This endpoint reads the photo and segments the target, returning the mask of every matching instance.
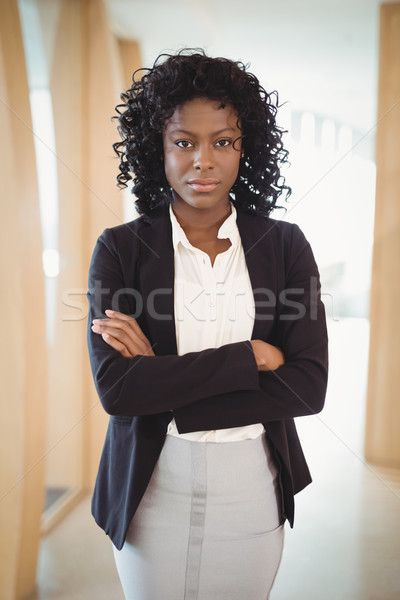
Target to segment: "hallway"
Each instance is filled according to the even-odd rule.
[[[325,410],[316,417],[296,421],[314,483],[297,496],[295,529],[287,527],[283,560],[270,600],[388,600],[398,600],[400,593],[400,473],[374,467],[365,463],[362,452],[368,343],[368,322],[361,319],[330,320],[331,365],[329,389]],[[42,540],[40,556],[37,599],[44,600],[123,600],[109,541],[90,516],[90,498],[86,497],[58,527]]]

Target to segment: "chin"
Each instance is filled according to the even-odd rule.
[[[197,198],[196,196],[186,200],[184,198],[177,201],[197,209],[207,209],[230,203],[230,198],[216,198],[206,194],[207,193],[199,193]]]

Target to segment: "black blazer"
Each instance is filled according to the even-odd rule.
[[[92,511],[95,519],[119,550],[123,546],[127,529],[147,486],[163,445],[168,424],[174,416],[179,432],[237,427],[262,422],[272,445],[279,468],[284,518],[293,526],[294,512],[294,495],[310,483],[311,479],[295,428],[293,417],[318,413],[323,407],[327,382],[327,338],[324,307],[320,299],[319,276],[310,246],[297,225],[245,213],[237,209],[237,220],[256,304],[256,315],[252,338],[264,340],[282,348],[287,363],[274,372],[258,372],[250,341],[245,341],[178,356],[174,320],[174,256],[171,225],[168,210],[164,208],[154,217],[141,217],[129,223],[105,230],[98,240],[93,254],[89,276],[89,309],[88,342],[91,365],[96,387],[104,409],[111,415],[93,496]],[[91,331],[91,320],[103,316],[108,307],[133,315],[153,346],[156,357],[139,356],[129,359],[123,357]]]

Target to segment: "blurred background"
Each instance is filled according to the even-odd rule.
[[[133,70],[152,65],[159,53],[200,46],[213,56],[224,56],[247,63],[268,91],[277,90],[282,105],[278,115],[292,163],[283,173],[293,192],[284,209],[276,210],[273,216],[298,223],[311,243],[321,274],[323,298],[328,316],[331,368],[326,408],[320,416],[296,421],[315,482],[297,497],[296,527],[286,532],[286,548],[271,600],[399,599],[400,595],[400,435],[400,410],[397,380],[400,351],[400,202],[400,3],[374,0],[246,0],[0,0],[1,259],[3,332],[2,357],[0,512],[0,599],[122,599],[109,541],[90,517],[90,498],[108,420],[93,388],[86,350],[86,286],[89,261],[96,239],[104,229],[136,217],[131,193],[116,188],[117,161],[110,146],[118,137],[112,117],[121,92],[130,86]]]

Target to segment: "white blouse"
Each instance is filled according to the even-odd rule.
[[[216,348],[229,343],[250,340],[254,324],[255,312],[254,298],[240,237],[236,221],[236,209],[231,202],[231,213],[218,230],[218,238],[229,238],[231,242],[229,249],[217,255],[213,266],[208,254],[190,244],[170,205],[169,210],[172,227],[175,272],[174,303],[177,349],[178,355],[210,348]],[[168,427],[168,434],[199,442],[230,442],[256,438],[265,430],[262,424],[208,431],[201,431],[179,434],[174,419]]]

